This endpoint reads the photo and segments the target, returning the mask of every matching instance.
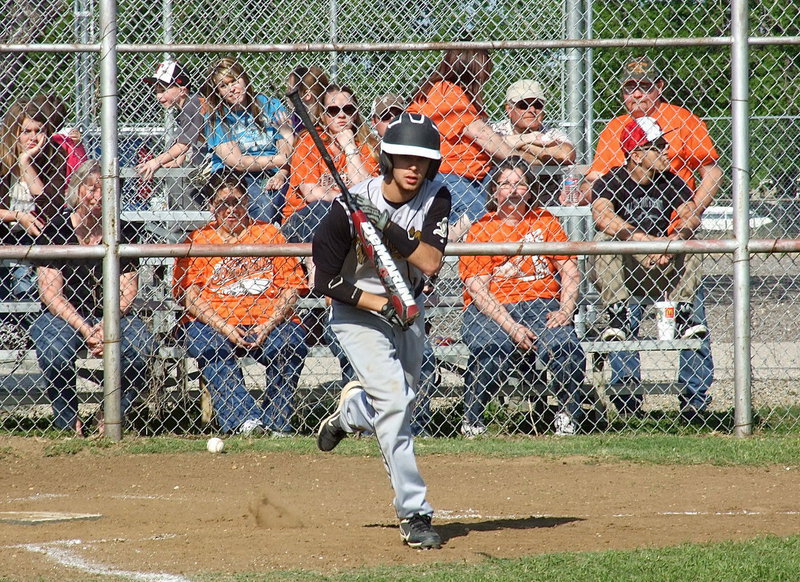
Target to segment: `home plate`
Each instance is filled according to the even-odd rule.
[[[22,511],[9,511],[7,512],[0,512],[0,523],[5,523],[29,525],[34,525],[42,523],[48,523],[83,520],[95,520],[101,518],[102,514],[73,513],[63,512]]]

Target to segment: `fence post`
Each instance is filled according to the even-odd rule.
[[[734,254],[734,368],[735,436],[742,437],[752,435],[753,423],[751,383],[751,364],[750,293],[749,216],[750,212],[749,197],[750,150],[749,145],[749,83],[748,0],[735,0],[732,4],[732,48],[732,190],[734,209],[734,233],[738,244]]]
[[[100,92],[101,114],[101,163],[103,194],[103,244],[106,250],[103,260],[103,322],[104,348],[103,352],[105,433],[111,440],[118,441],[122,438],[121,408],[120,277],[119,250],[119,181],[117,141],[117,14],[116,0],[100,0]]]

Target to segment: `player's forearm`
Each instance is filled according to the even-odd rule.
[[[160,167],[170,167],[169,165],[186,154],[189,149],[189,144],[179,143],[175,143],[167,150],[155,158]]]

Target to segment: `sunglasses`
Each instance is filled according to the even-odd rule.
[[[657,88],[655,84],[649,83],[630,83],[622,86],[622,90],[624,94],[628,95],[632,94],[637,91],[644,93],[649,93]]]
[[[540,100],[536,99],[530,100],[523,100],[517,101],[514,105],[516,109],[523,110],[527,110],[531,108],[538,110],[542,110],[544,107],[544,102]]]
[[[389,109],[380,116],[379,118],[381,122],[390,122],[395,118],[403,113],[403,110],[399,109]]]
[[[327,106],[324,110],[326,114],[331,117],[335,117],[343,112],[347,116],[353,116],[357,111],[356,105],[349,104],[342,107],[336,106]]]
[[[240,208],[245,205],[245,199],[236,197],[229,197],[224,199],[215,201],[213,204],[215,211],[223,212],[227,210]]]

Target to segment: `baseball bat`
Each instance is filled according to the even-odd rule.
[[[377,230],[357,204],[343,180],[332,158],[320,136],[297,89],[286,94],[308,132],[341,193],[343,201],[350,212],[354,227],[365,252],[375,268],[393,306],[400,319],[409,326],[419,315],[419,309],[415,302],[413,294],[407,285]]]

